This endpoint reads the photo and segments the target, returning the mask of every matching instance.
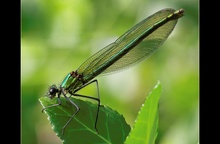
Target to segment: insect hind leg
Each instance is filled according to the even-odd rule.
[[[94,100],[98,102],[98,106],[96,115],[95,124],[95,128],[97,133],[99,134],[97,127],[98,115],[99,114],[100,100],[99,90],[98,81],[97,80],[93,80],[93,81],[86,83],[80,87],[75,90],[74,93],[69,93],[71,94],[70,97],[72,96],[86,98]],[[98,98],[93,97],[85,95],[77,94],[76,93],[76,92],[85,87],[95,82],[96,84],[96,86],[98,94]]]

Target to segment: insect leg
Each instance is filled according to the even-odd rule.
[[[58,98],[58,103],[56,104],[51,105],[43,108],[42,111],[42,112],[47,109],[52,107],[61,105],[60,95],[61,93],[60,94],[59,92],[58,96],[57,100]]]
[[[67,94],[65,94],[63,89],[62,88],[62,92],[64,96],[71,104],[75,106],[76,110],[76,111],[67,122],[63,127],[62,130],[62,136],[64,133],[64,131],[66,127],[77,113],[79,112],[80,108],[71,100],[70,99],[70,98],[65,95]]]
[[[97,80],[93,80],[93,81],[87,83],[78,88],[74,91],[75,92],[70,94],[72,95],[69,97],[73,96],[87,98],[95,100],[98,102],[98,106],[96,116],[95,124],[95,128],[98,134],[97,125],[98,118],[100,103],[100,99],[99,90],[98,81]],[[96,98],[89,96],[79,94],[74,93],[76,92],[85,87],[89,85],[90,84],[94,83],[95,82],[96,83],[96,87],[98,92],[98,98]]]

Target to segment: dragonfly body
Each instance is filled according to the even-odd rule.
[[[100,101],[98,86],[98,81],[93,79],[97,76],[103,74],[114,72],[122,69],[127,68],[145,59],[152,55],[158,48],[168,37],[174,28],[176,24],[178,19],[183,16],[184,11],[183,9],[175,10],[168,8],[159,11],[145,19],[140,22],[126,32],[115,41],[99,51],[86,60],[76,71],[71,71],[64,79],[59,88],[54,85],[51,86],[47,95],[51,98],[58,96],[58,103],[47,107],[42,110],[51,107],[61,105],[60,96],[61,94],[71,103],[76,107],[76,111],[65,125],[63,128],[63,131],[68,124],[77,113],[80,109],[76,104],[67,97],[67,92],[72,96],[77,96],[92,99],[98,101],[98,107],[96,117],[95,125],[95,129],[97,130],[96,125],[97,124]],[[94,82],[96,83],[98,94],[98,98],[77,94],[76,92],[86,86]]]

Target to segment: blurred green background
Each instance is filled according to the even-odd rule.
[[[156,144],[197,144],[199,135],[199,47],[198,15],[199,11],[197,0],[171,0],[167,1],[161,0],[156,1],[150,0],[31,0],[21,0],[21,7],[21,65],[21,140],[22,144],[60,144],[61,140],[56,135],[53,131],[45,113],[41,113],[42,108],[38,99],[46,94],[49,86],[52,84],[60,84],[67,73],[78,68],[81,63],[94,53],[115,40],[126,31],[143,19],[152,14],[164,8],[185,9],[185,16],[180,18],[174,30],[165,43],[159,49],[155,54],[143,62],[127,70],[110,75],[98,77],[102,104],[107,105],[116,110],[125,117],[127,123],[133,126],[135,120],[138,112],[147,95],[159,80],[162,86],[162,93],[159,107],[160,111],[159,124],[159,131]],[[92,95],[96,95],[96,89],[92,87],[87,89],[86,93]]]

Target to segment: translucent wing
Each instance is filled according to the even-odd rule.
[[[170,34],[174,28],[177,22],[178,18],[176,18],[165,23],[148,35],[144,35],[146,33],[152,30],[152,27],[158,23],[165,21],[167,17],[176,11],[172,9],[163,9],[143,20],[137,24],[121,36],[113,43],[107,46],[96,53],[89,58],[78,68],[77,72],[83,74],[86,79],[91,79],[99,74],[105,74],[117,71],[123,69],[127,68],[147,58],[155,52],[158,48],[167,38]],[[141,35],[145,36],[143,40],[139,41]]]

